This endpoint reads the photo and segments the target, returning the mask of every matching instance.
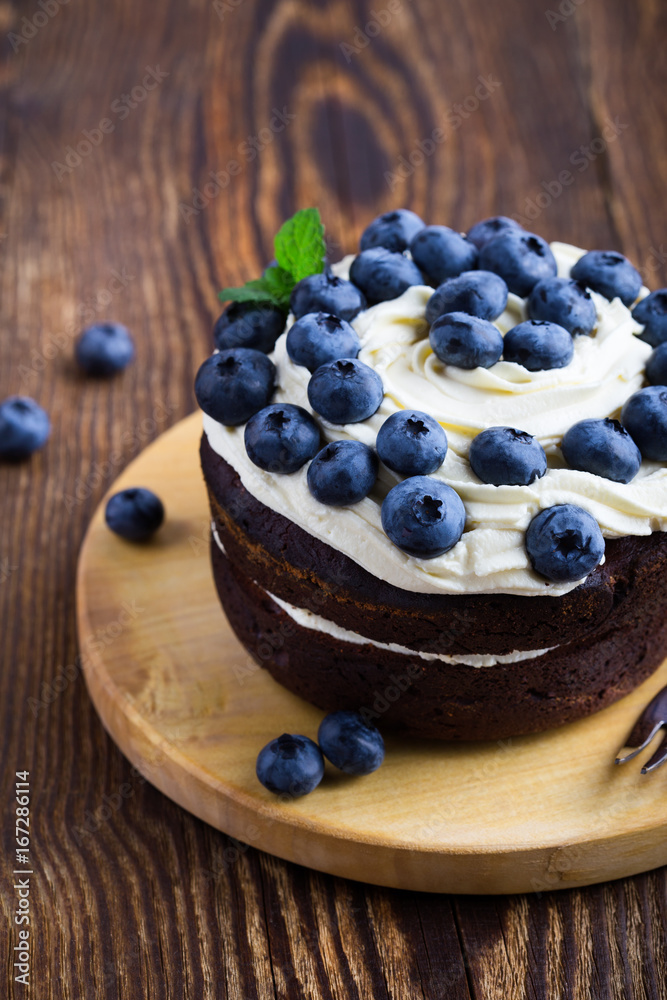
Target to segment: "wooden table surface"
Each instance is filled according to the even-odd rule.
[[[353,249],[361,228],[380,210],[407,204],[428,219],[462,229],[491,212],[516,214],[548,238],[625,251],[654,288],[667,283],[665,237],[666,118],[665,10],[657,0],[548,0],[552,8],[520,0],[491,5],[480,0],[381,0],[366,4],[343,0],[132,0],[30,0],[16,5],[0,0],[0,394],[32,394],[53,416],[53,436],[46,449],[24,465],[0,468],[0,688],[3,832],[2,917],[3,996],[37,998],[168,998],[174,1000],[245,998],[644,998],[667,998],[667,881],[664,870],[588,889],[503,898],[422,896],[333,879],[237,845],[174,805],[137,775],[105,734],[90,704],[79,667],[73,620],[76,556],[87,522],[114,477],[146,443],[193,409],[192,374],[210,350],[217,288],[253,277],[270,257],[273,231],[297,207],[318,204],[326,221],[333,258]],[[15,771],[31,772],[31,986],[13,983],[16,896],[13,886]],[[125,322],[136,335],[137,362],[112,382],[84,381],[72,367],[72,341],[80,326],[105,317]],[[112,643],[112,633],[89,639]]]

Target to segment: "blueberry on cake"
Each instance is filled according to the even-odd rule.
[[[662,664],[667,644],[667,290],[648,293],[632,263],[619,253],[547,242],[504,217],[485,219],[464,235],[400,209],[380,216],[363,232],[359,252],[327,266],[320,213],[308,208],[287,221],[275,239],[276,262],[246,286],[220,292],[229,305],[215,326],[217,351],[201,367],[195,387],[204,416],[201,459],[211,505],[213,574],[223,608],[240,641],[280,684],[324,710],[358,710],[370,721],[412,736],[456,740],[496,739],[536,732],[589,715],[628,693]]]

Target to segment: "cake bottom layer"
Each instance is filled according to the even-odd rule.
[[[213,539],[211,549],[213,572],[218,594],[234,632],[255,660],[286,688],[326,711],[347,708],[362,710],[370,721],[410,736],[452,740],[495,740],[542,731],[594,713],[629,693],[655,670],[664,659],[667,642],[667,623],[662,611],[586,642],[573,642],[536,657],[514,663],[480,667],[424,659],[417,654],[395,652],[367,643],[352,643],[313,628],[303,627],[262,588],[231,563]]]

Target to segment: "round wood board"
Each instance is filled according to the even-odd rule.
[[[590,718],[540,735],[497,742],[462,745],[388,738],[386,760],[380,771],[363,778],[349,778],[328,765],[323,782],[310,796],[284,803],[260,786],[255,775],[255,757],[265,742],[284,731],[315,736],[323,713],[283,689],[251,659],[233,635],[217,599],[209,565],[210,518],[198,456],[201,419],[196,413],[160,437],[123,472],[111,490],[144,485],[163,497],[167,521],[150,544],[133,546],[104,527],[104,502],[94,516],[83,545],[78,570],[78,628],[84,672],[92,700],[110,736],[143,775],[178,804],[243,843],[332,874],[399,888],[454,893],[503,893],[544,890],[588,884],[640,872],[667,863],[667,771],[641,776],[640,766],[651,752],[620,768],[612,763],[640,711],[667,679],[667,664],[628,698]]]

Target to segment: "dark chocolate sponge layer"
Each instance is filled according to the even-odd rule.
[[[204,434],[201,446],[202,465],[209,492],[212,513],[224,546],[234,567],[244,576],[297,607],[307,608],[343,627],[380,642],[396,643],[410,648],[453,655],[471,653],[499,654],[576,643],[590,644],[610,632],[633,631],[657,620],[660,628],[667,609],[667,533],[607,540],[605,565],[598,567],[581,586],[561,597],[537,597],[480,594],[462,595],[419,594],[399,589],[371,575],[351,559],[307,533],[304,529],[262,504],[244,488],[235,470],[212,450]],[[626,665],[630,671],[639,657],[630,648]]]
[[[574,642],[539,657],[517,663],[480,668],[440,662],[340,640],[330,635],[300,626],[270,598],[268,594],[225,557],[213,539],[211,552],[214,576],[220,599],[235,633],[254,658],[283,686],[324,710],[362,709],[373,723],[413,736],[462,741],[500,739],[541,731],[595,713],[631,691],[658,667],[664,658],[667,629],[662,608],[653,602],[632,626],[611,629],[591,640]]]

